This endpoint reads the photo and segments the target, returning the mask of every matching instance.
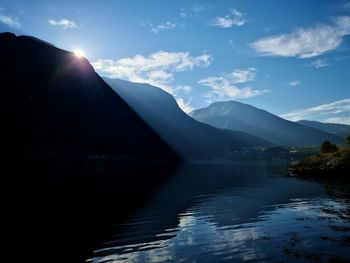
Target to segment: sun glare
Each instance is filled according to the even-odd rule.
[[[85,54],[83,50],[79,49],[74,49],[74,51],[73,51],[75,56],[79,58],[81,58],[85,56]]]

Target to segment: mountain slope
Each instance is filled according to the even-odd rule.
[[[270,142],[261,138],[250,134],[245,132],[229,129],[219,129],[228,135],[239,140],[241,142],[245,144],[252,145],[258,147],[270,147],[274,145]]]
[[[95,72],[87,60],[82,58],[78,58],[70,52],[59,49],[50,44],[35,38],[26,36],[16,36],[10,33],[1,33],[0,38],[0,65],[1,101],[0,111],[3,130],[6,134],[2,139],[8,150],[14,150],[18,152],[28,151],[32,153],[61,152],[65,154],[74,152],[93,153],[104,153],[128,157],[174,159],[176,155],[143,121]]]
[[[296,122],[303,125],[314,128],[333,134],[343,137],[350,135],[350,125],[341,124],[331,123],[324,123],[316,121],[302,120],[300,120]]]
[[[205,108],[200,109],[193,111],[190,115],[199,121],[221,128],[237,130],[249,133],[279,145],[302,146],[315,146],[321,144],[325,139],[339,144],[344,141],[341,137],[295,123],[281,118],[268,112],[243,103],[232,101],[214,103]]]
[[[146,84],[134,83],[117,79],[113,79],[103,78],[143,119],[179,154],[187,159],[213,158],[224,154],[229,150],[236,149],[240,147],[244,147],[255,146],[254,143],[261,143],[261,140],[252,140],[252,143],[248,140],[243,141],[238,136],[224,132],[209,125],[198,122],[183,112],[178,106],[175,100],[171,95],[156,87]]]

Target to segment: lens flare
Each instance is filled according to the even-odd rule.
[[[79,58],[83,58],[85,56],[85,52],[83,50],[79,49],[74,49],[74,51],[73,51],[75,56]]]

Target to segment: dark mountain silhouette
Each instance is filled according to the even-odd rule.
[[[296,122],[303,125],[314,128],[333,134],[343,137],[350,135],[350,125],[341,124],[331,123],[326,123],[315,121],[304,120],[300,120]]]
[[[134,83],[122,80],[103,78],[134,110],[178,153],[188,159],[213,158],[224,154],[229,150],[237,149],[240,147],[263,146],[269,143],[254,136],[247,134],[223,131],[208,125],[199,122],[190,117],[180,109],[175,100],[171,95],[159,88],[146,84]]]
[[[227,101],[214,103],[205,108],[200,109],[193,111],[190,115],[199,121],[221,128],[238,130],[252,134],[279,145],[300,146],[314,146],[318,145],[324,141],[328,140],[338,144],[344,143],[341,137],[331,134],[293,122],[284,119],[263,110],[254,107],[250,105],[234,101]]]
[[[1,94],[0,112],[2,121],[3,143],[7,151],[13,150],[17,152],[42,153],[58,152],[63,154],[76,153],[97,153],[110,154],[125,157],[131,157],[155,159],[173,159],[177,156],[112,89],[99,77],[86,59],[76,57],[70,52],[59,49],[48,43],[30,36],[17,36],[11,33],[0,33],[0,72]]]

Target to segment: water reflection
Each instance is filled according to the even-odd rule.
[[[93,249],[105,239],[113,230],[114,225],[125,221],[129,213],[144,205],[150,197],[173,173],[177,168],[169,164],[159,163],[155,164],[145,163],[119,162],[115,160],[89,160],[35,159],[29,160],[17,159],[5,162],[2,184],[2,211],[3,227],[7,230],[2,237],[6,244],[4,250],[8,256],[21,255],[26,262],[84,262],[86,258],[90,257]]]
[[[117,224],[114,235],[98,249],[95,250],[94,255],[89,261],[96,262],[213,262],[250,260],[255,261],[324,261],[345,259],[350,260],[349,249],[350,241],[349,206],[348,199],[330,196],[321,183],[285,177],[283,170],[284,164],[260,162],[241,162],[230,164],[208,164],[184,165],[170,178],[159,189],[143,207],[138,209],[121,224]]]

